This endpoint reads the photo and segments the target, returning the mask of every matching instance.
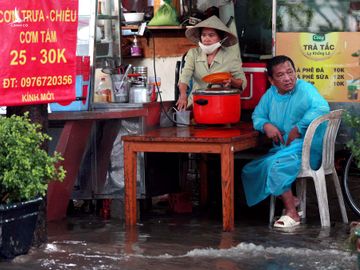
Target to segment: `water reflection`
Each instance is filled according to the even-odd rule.
[[[269,270],[282,269],[286,270],[299,269],[356,269],[357,257],[349,253],[346,248],[345,241],[348,236],[348,226],[336,224],[329,229],[321,229],[318,225],[301,225],[296,232],[283,232],[274,230],[262,224],[250,223],[237,223],[235,232],[223,232],[221,221],[183,216],[181,217],[153,218],[135,226],[126,227],[122,222],[115,220],[109,220],[105,221],[94,217],[77,218],[49,224],[49,241],[44,247],[31,250],[28,255],[17,257],[13,262],[0,262],[0,269],[4,270],[41,269],[124,269],[128,270],[139,269],[175,270],[182,269],[208,270],[212,269],[233,270],[254,270],[264,269]]]

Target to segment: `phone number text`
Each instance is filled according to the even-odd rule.
[[[10,78],[4,78],[2,82],[2,86],[4,89],[11,88],[15,88],[22,87],[20,88],[41,87],[49,87],[56,86],[69,85],[73,84],[73,76],[71,75],[59,75],[57,76],[42,76],[32,77]]]

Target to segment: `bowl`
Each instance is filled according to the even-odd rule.
[[[203,81],[207,83],[214,84],[218,84],[222,83],[226,80],[230,79],[231,77],[231,73],[227,72],[217,72],[219,73],[214,73],[207,75],[203,77],[202,78]]]
[[[129,13],[123,13],[125,20],[126,23],[135,23],[142,22],[144,18],[144,13],[141,13],[131,12]]]

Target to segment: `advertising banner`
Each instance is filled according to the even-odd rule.
[[[360,75],[360,32],[333,32],[325,34],[301,33],[276,33],[276,55],[286,55],[292,58],[295,63],[298,77],[314,84],[322,95],[330,102],[360,102]]]
[[[0,46],[0,106],[16,106],[75,100],[76,62],[76,41],[78,14],[78,0],[64,0],[60,1],[46,0],[28,1],[18,0],[2,1],[0,8],[0,35],[2,39]]]

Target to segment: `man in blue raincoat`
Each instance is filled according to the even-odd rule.
[[[285,209],[282,217],[274,223],[274,227],[288,228],[300,225],[300,218],[296,208],[299,202],[292,192],[291,187],[301,169],[301,158],[304,135],[311,121],[320,116],[329,113],[329,106],[326,100],[321,96],[313,85],[303,80],[297,78],[293,61],[288,56],[276,56],[267,63],[268,78],[272,86],[266,92],[255,109],[252,116],[254,128],[266,134],[273,142],[273,147],[266,156],[248,163],[242,170],[242,180],[248,206],[252,206],[265,199],[270,195],[281,196]],[[326,126],[322,126],[316,132],[311,148],[311,158],[310,163],[313,168],[319,167],[321,159],[322,139]]]

